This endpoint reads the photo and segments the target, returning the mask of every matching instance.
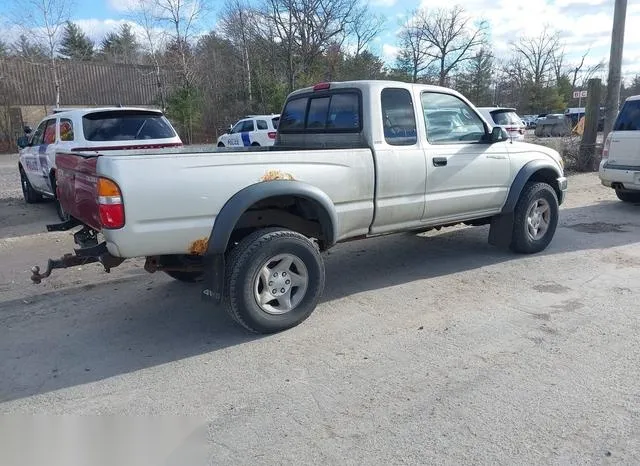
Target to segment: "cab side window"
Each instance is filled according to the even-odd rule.
[[[417,143],[417,135],[415,113],[411,94],[406,89],[392,88],[385,88],[381,94],[381,104],[385,142],[391,145],[413,145]]]
[[[249,132],[254,131],[254,124],[253,120],[246,120],[243,125],[241,131],[242,132]]]
[[[427,139],[430,144],[451,144],[464,142],[469,143],[480,142],[485,137],[485,128],[482,120],[465,102],[453,95],[434,92],[424,92],[421,97],[427,135]]]
[[[65,142],[70,141],[74,141],[74,137],[73,124],[70,119],[61,119],[59,127],[60,136],[60,140]]]
[[[258,120],[256,121],[258,130],[266,130],[268,129],[268,125],[266,121],[262,120]]]

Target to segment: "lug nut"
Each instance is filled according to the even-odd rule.
[[[285,288],[282,288],[281,291],[281,293],[285,293]]]
[[[283,277],[286,276],[286,272],[283,272],[282,275]]]
[[[272,291],[272,295],[273,293],[275,295],[277,292],[276,288],[275,290],[274,288]]]
[[[269,283],[269,286],[273,286],[273,282],[271,280]]]
[[[286,280],[285,283],[287,285],[291,284],[290,283],[290,280]]]
[[[273,276],[275,278],[277,278],[278,274],[276,273],[274,273]]]

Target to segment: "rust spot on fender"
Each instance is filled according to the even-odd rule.
[[[290,173],[283,172],[279,170],[273,169],[269,170],[262,176],[261,181],[266,182],[266,181],[285,180],[296,180]]]
[[[208,246],[208,242],[209,238],[205,237],[206,238],[201,238],[196,240],[191,243],[189,249],[189,253],[193,255],[204,255],[206,251]]]

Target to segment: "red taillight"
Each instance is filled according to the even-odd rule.
[[[603,146],[602,156],[602,160],[604,160],[608,159],[611,142],[611,135],[610,133],[607,137]]]
[[[277,132],[268,132],[268,138],[271,139],[276,139]]]
[[[509,132],[512,132],[517,131],[517,128],[515,127],[508,127],[504,128]]]
[[[317,91],[326,90],[330,89],[330,83],[328,82],[322,82],[324,83],[319,83],[313,86],[313,91]]]
[[[123,227],[125,223],[125,215],[121,192],[117,184],[109,179],[99,177],[98,182],[97,190],[100,222],[102,226],[107,229],[118,229]]]

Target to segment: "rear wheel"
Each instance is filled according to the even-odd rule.
[[[515,209],[511,248],[514,252],[530,254],[540,252],[548,246],[554,236],[558,221],[559,206],[556,192],[548,183],[529,182],[524,187]]]
[[[225,147],[225,144],[221,142],[220,141],[217,145],[217,147],[221,148]]]
[[[176,271],[165,271],[166,274],[171,277],[178,281],[189,283],[195,283],[201,280],[204,272],[198,272]]]
[[[24,198],[26,203],[30,204],[40,202],[42,199],[42,195],[36,191],[31,184],[23,169],[20,167],[21,186]]]
[[[234,320],[249,330],[258,333],[273,333],[296,326],[308,318],[317,305],[324,288],[325,280],[324,264],[317,248],[307,237],[293,231],[274,229],[265,229],[256,232],[243,239],[230,254],[227,267],[227,279],[225,296],[228,312]]]
[[[256,147],[257,147],[261,145],[257,142],[255,142],[250,145]]]
[[[624,202],[633,203],[639,203],[640,201],[640,192],[632,192],[626,191],[616,190],[616,194],[619,199]]]

